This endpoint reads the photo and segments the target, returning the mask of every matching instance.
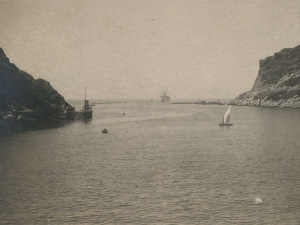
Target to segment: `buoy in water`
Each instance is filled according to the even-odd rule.
[[[258,204],[261,204],[262,203],[262,199],[258,198],[255,198],[255,202]]]

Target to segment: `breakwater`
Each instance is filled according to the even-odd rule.
[[[171,104],[193,104],[208,105],[222,105],[227,104],[220,101],[199,101],[193,102],[187,101],[189,102],[181,101],[179,102],[174,102]]]

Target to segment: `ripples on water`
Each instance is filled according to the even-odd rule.
[[[300,121],[299,109],[269,109],[250,107],[232,107],[233,127],[218,127],[218,122],[228,106],[177,105],[140,102],[123,103],[94,106],[94,119],[86,123],[77,121],[60,128],[19,133],[0,139],[0,224],[300,224],[300,186],[299,173],[300,161],[298,136]],[[101,134],[103,127],[109,130],[108,134]]]

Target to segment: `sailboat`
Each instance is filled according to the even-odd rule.
[[[234,124],[230,123],[231,105],[230,104],[230,106],[225,113],[222,120],[218,125],[221,126],[231,126]]]

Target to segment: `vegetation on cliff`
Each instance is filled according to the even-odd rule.
[[[41,79],[35,79],[27,73],[21,70],[8,59],[1,47],[0,49],[0,137],[8,135],[15,132],[19,132],[28,130],[43,129],[60,126],[66,124],[65,120],[59,120],[65,117],[65,113],[66,109],[71,107],[57,91],[52,87],[48,81]]]
[[[296,47],[284,49],[277,53],[260,61],[260,68],[257,77],[253,86],[252,90],[244,93],[239,96],[232,101],[232,104],[239,105],[247,105],[269,107],[300,107],[300,45]]]
[[[48,81],[41,79],[35,79],[27,73],[19,69],[17,66],[10,62],[9,58],[6,56],[2,48],[0,48],[0,112],[5,113],[3,112],[15,114],[17,112],[36,112],[40,117],[45,119],[54,118],[63,118],[65,109],[70,106],[58,92],[52,87]]]

